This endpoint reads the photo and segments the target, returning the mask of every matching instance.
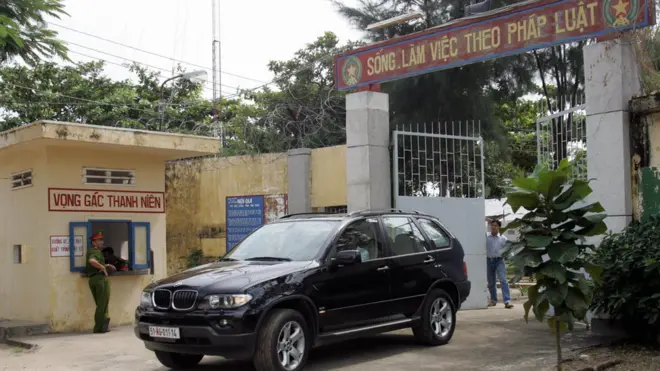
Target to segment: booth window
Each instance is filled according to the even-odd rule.
[[[14,190],[20,189],[32,186],[32,170],[25,170],[11,175],[11,188]]]
[[[104,235],[104,250],[109,247],[116,258],[126,262],[126,271],[146,270],[150,268],[151,253],[150,244],[150,223],[144,222],[134,222],[127,220],[91,220],[87,222],[70,222],[70,246],[75,246],[76,237],[80,242],[82,236],[83,249],[77,248],[70,249],[70,272],[82,272],[86,264],[85,257],[87,248],[91,248],[89,241],[90,236],[100,232]]]
[[[94,168],[83,168],[83,180],[84,184],[92,184],[123,185],[135,185],[135,171],[131,170],[104,169]]]

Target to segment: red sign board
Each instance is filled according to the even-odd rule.
[[[165,197],[164,192],[154,192],[118,190],[78,189],[58,188],[48,188],[49,204],[49,211],[73,212],[126,213],[165,213]]]
[[[338,55],[335,59],[335,80],[340,91],[460,66],[546,47],[648,26],[655,23],[655,8],[652,0],[541,0],[504,9],[490,17],[463,19],[449,25],[444,25],[421,32],[373,44]]]

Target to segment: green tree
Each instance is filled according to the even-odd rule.
[[[571,168],[574,164],[563,158],[556,170],[550,170],[540,164],[529,177],[513,179],[514,188],[507,194],[507,202],[516,213],[521,207],[529,210],[527,214],[509,224],[507,228],[520,228],[520,241],[506,246],[504,254],[510,256],[518,272],[526,272],[535,276],[536,284],[528,289],[528,300],[524,304],[526,321],[531,310],[539,321],[546,321],[555,334],[557,353],[557,368],[561,371],[562,356],[560,339],[562,332],[567,329],[572,330],[575,321],[584,319],[592,301],[594,288],[593,282],[587,278],[583,272],[588,271],[594,279],[598,279],[601,270],[592,264],[595,246],[586,242],[586,238],[606,233],[604,207],[598,202],[586,204],[585,200],[592,190],[587,180],[571,180]],[[554,308],[554,315],[547,316],[550,305]]]
[[[335,89],[333,69],[333,56],[356,45],[350,42],[342,46],[334,33],[327,32],[316,40],[298,51],[289,61],[270,61],[268,68],[275,76],[273,87],[267,86],[261,91],[245,91],[241,95],[252,104],[248,107],[236,107],[238,116],[225,123],[229,137],[234,139],[228,145],[234,153],[250,153],[279,152],[294,148],[313,148],[345,144],[345,94]]]
[[[13,0],[0,2],[0,63],[2,64],[15,58],[19,58],[31,66],[36,66],[42,59],[56,56],[67,60],[67,50],[63,42],[57,39],[58,33],[48,28],[45,17],[49,16],[58,19],[64,15],[68,15],[64,10],[64,6],[60,0]]]
[[[5,130],[39,120],[50,120],[110,126],[212,135],[214,132],[211,126],[211,102],[203,98],[200,85],[184,79],[175,80],[163,88],[163,96],[169,98],[162,114],[159,109],[160,91],[159,74],[138,65],[128,66],[135,75],[134,80],[114,81],[103,73],[104,62],[81,63],[71,66],[59,66],[49,61],[32,68],[16,65],[0,67],[0,105],[3,109],[0,113],[0,130]],[[236,104],[236,100],[225,100],[222,107]],[[161,127],[161,120],[164,116],[165,125]]]
[[[537,92],[542,93],[547,109],[554,113],[566,110],[584,102],[584,76],[583,47],[589,42],[586,40],[578,42],[560,45],[532,52],[534,58],[541,84]],[[571,157],[567,145],[571,141],[583,139],[571,137],[578,131],[572,129],[576,123],[576,112],[553,119],[551,133],[554,145],[551,149],[553,156],[551,166],[556,167],[563,158]]]
[[[485,172],[487,176],[485,180],[487,197],[494,198],[501,198],[505,196],[506,190],[510,187],[512,179],[522,177],[532,172],[537,163],[537,149],[536,120],[539,116],[537,101],[523,99],[519,99],[509,103],[505,103],[495,106],[494,113],[497,122],[501,123],[501,129],[504,133],[505,138],[502,142],[488,141],[485,148]]]
[[[640,62],[642,79],[642,86],[645,93],[650,94],[660,90],[660,27],[651,27],[645,29],[637,30],[633,33],[639,62]]]

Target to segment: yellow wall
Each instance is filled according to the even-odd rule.
[[[92,329],[93,323],[93,314],[95,307],[88,285],[88,279],[70,271],[69,257],[51,257],[49,249],[51,235],[69,235],[69,223],[77,221],[83,222],[93,219],[118,219],[151,222],[151,248],[154,254],[154,266],[155,276],[110,276],[111,294],[109,313],[113,325],[132,324],[134,319],[134,311],[139,302],[142,289],[153,280],[166,276],[166,261],[165,238],[166,214],[105,213],[93,212],[48,212],[48,187],[84,189],[151,191],[164,192],[164,173],[165,159],[142,154],[138,155],[129,149],[110,146],[73,146],[59,145],[51,146],[39,145],[32,142],[0,151],[0,178],[5,178],[9,173],[29,168],[33,169],[33,187],[11,191],[9,181],[3,180],[0,192],[0,241],[2,248],[0,276],[0,318],[27,320],[42,323],[49,323],[53,331],[75,331]],[[91,167],[136,170],[136,185],[128,187],[99,185],[89,186],[82,183],[82,167]],[[12,247],[15,243],[29,246],[25,264],[12,264]]]
[[[0,162],[1,166],[0,183],[0,318],[17,318],[44,323],[48,316],[49,308],[46,300],[49,296],[49,287],[47,283],[49,276],[48,245],[49,241],[43,237],[47,226],[45,219],[47,212],[47,191],[44,181],[47,177],[45,162],[45,150],[27,146],[19,151],[0,151]],[[33,186],[17,190],[11,190],[10,174],[29,169],[33,172]],[[13,264],[13,245],[24,245],[24,264]]]
[[[339,206],[347,204],[346,188],[346,146],[338,146],[314,149],[311,156],[311,204],[312,208],[316,208],[332,206]]]
[[[188,255],[195,249],[202,249],[205,256],[215,257],[224,255],[226,247],[225,230],[226,225],[225,202],[227,196],[262,195],[287,193],[287,155],[282,153],[254,156],[232,157],[216,157],[173,162],[168,164],[166,172],[168,272],[173,273],[185,269]],[[346,205],[345,145],[312,150],[311,159],[311,202],[313,208]]]
[[[186,267],[187,257],[192,250],[202,249],[205,256],[223,256],[226,250],[225,225],[226,210],[224,205],[227,196],[282,194],[287,192],[287,156],[279,153],[256,156],[228,157],[216,157],[175,162],[169,163],[166,171],[167,227],[168,273],[179,272]]]
[[[49,183],[52,187],[147,191],[164,192],[164,159],[145,156],[137,156],[124,148],[103,150],[75,149],[64,147],[49,147],[47,151],[47,164]],[[44,226],[43,239],[47,244],[51,235],[68,235],[69,223],[76,221],[84,222],[91,219],[122,220],[151,223],[151,248],[154,253],[154,276],[118,276],[109,278],[112,292],[110,304],[109,315],[115,325],[133,323],[135,307],[139,304],[141,290],[153,280],[166,276],[166,263],[165,238],[166,218],[165,214],[101,213],[87,213],[49,212],[48,224]],[[93,323],[94,304],[89,289],[87,279],[69,271],[69,258],[50,258],[50,313],[51,327],[55,332],[61,329],[74,330],[90,329]],[[117,169],[130,169],[136,171],[136,185],[131,187],[97,185],[91,186],[84,185],[81,178],[82,167],[91,167]]]

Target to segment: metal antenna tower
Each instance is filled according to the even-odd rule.
[[[221,142],[221,146],[224,147],[224,134],[218,108],[218,103],[221,103],[222,95],[221,85],[222,81],[221,70],[221,47],[220,36],[221,32],[220,21],[220,0],[212,0],[212,29],[213,34],[212,39],[212,62],[213,96],[213,133],[215,137],[219,137]],[[218,133],[218,127],[220,127],[220,132]]]

